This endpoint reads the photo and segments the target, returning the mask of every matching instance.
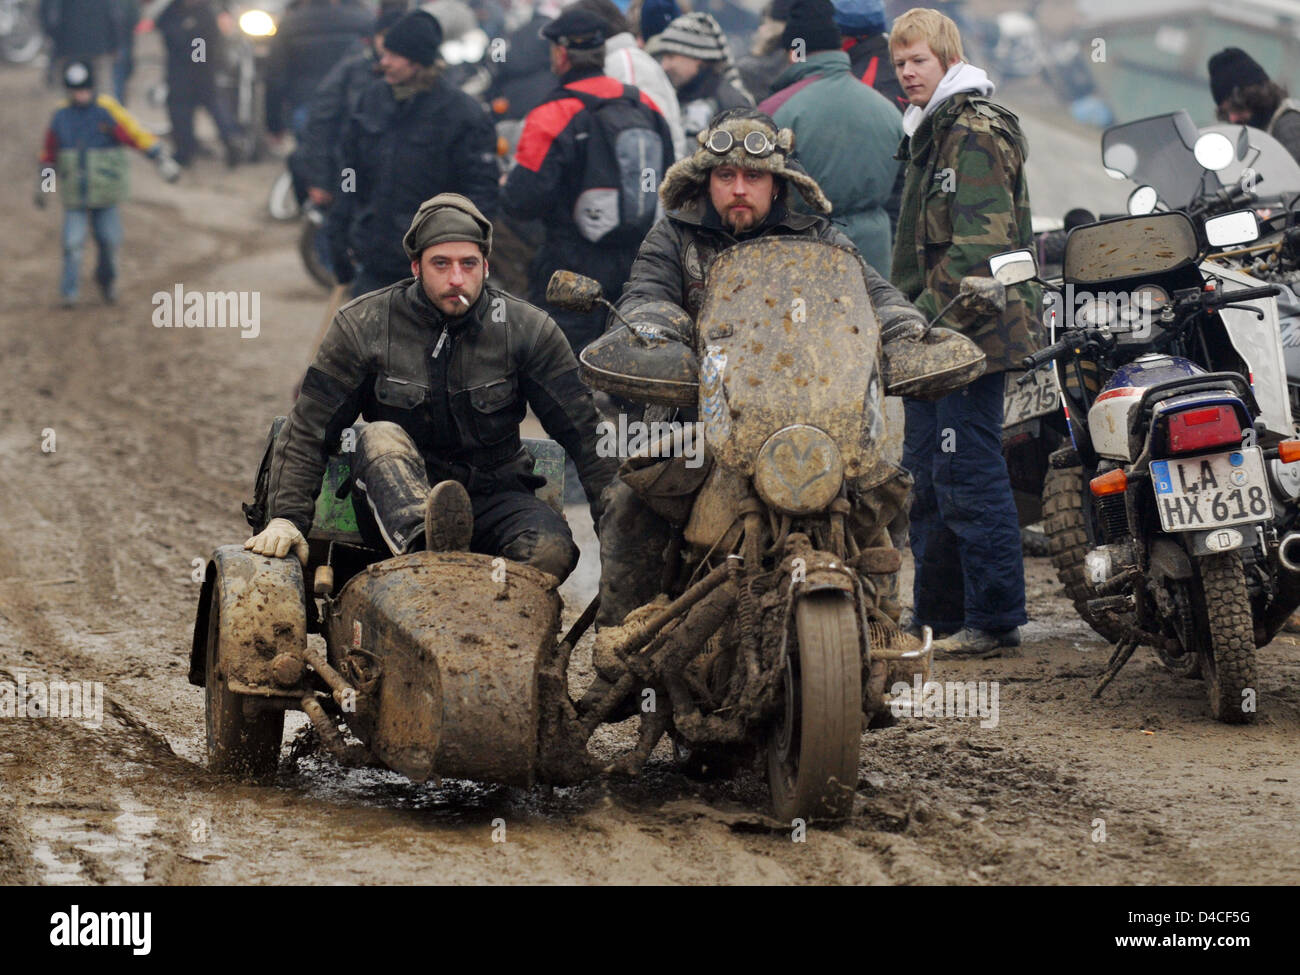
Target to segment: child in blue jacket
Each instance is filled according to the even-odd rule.
[[[180,168],[166,152],[164,146],[108,94],[96,94],[92,69],[86,62],[74,61],[66,66],[63,77],[70,99],[53,114],[40,158],[41,169],[35,204],[44,208],[51,194],[57,194],[66,208],[62,237],[64,260],[60,292],[64,308],[76,305],[79,273],[88,229],[94,234],[98,250],[97,281],[107,304],[116,301],[117,251],[124,235],[117,207],[129,194],[129,167],[124,146],[136,148],[155,161],[162,176],[170,182],[179,176]]]

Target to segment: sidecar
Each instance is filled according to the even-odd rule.
[[[395,558],[360,526],[368,514],[347,491],[350,454],[341,452],[329,458],[309,539],[311,555],[305,568],[297,559],[260,557],[235,544],[218,547],[206,567],[193,635],[189,680],[205,689],[207,747],[210,769],[256,778],[274,775],[280,754],[285,711],[304,710],[325,747],[346,765],[381,765],[419,782],[446,776],[513,785],[575,781],[588,774],[586,748],[562,679],[571,645],[559,644],[560,604],[555,578],[531,567],[477,553],[413,553]],[[560,510],[565,452],[551,440],[525,440],[538,473],[549,480],[539,494]],[[272,428],[267,455],[284,422],[280,417]],[[345,740],[343,728],[361,744]]]

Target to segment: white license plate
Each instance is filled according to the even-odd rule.
[[[1153,461],[1150,467],[1162,526],[1166,531],[1198,530],[1268,520],[1273,516],[1263,460],[1259,448],[1252,447],[1221,454],[1182,459]]]
[[[1059,406],[1060,393],[1053,368],[1034,370],[1031,379],[1022,386],[1018,382],[1025,372],[1006,372],[1004,391],[1004,428],[1054,412]]]

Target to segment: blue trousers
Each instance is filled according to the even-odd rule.
[[[946,632],[966,627],[1000,632],[1026,623],[1024,573],[1019,524],[1001,445],[1004,375],[1000,372],[983,376],[965,388],[933,402],[906,399],[903,465],[915,479],[910,517],[910,542],[915,564],[913,599],[915,622]]]
[[[96,278],[101,287],[111,284],[117,277],[117,251],[123,239],[123,230],[117,206],[94,209],[69,209],[65,211],[62,240],[64,259],[60,292],[63,298],[76,298],[79,290],[78,282],[88,231],[92,231],[97,245],[98,255]]]

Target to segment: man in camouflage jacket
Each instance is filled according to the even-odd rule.
[[[1023,567],[1017,514],[1001,449],[1004,371],[1019,368],[1022,359],[1040,346],[1037,287],[1027,284],[1008,289],[1005,313],[982,316],[953,307],[942,323],[965,334],[979,345],[988,358],[985,374],[961,390],[932,403],[905,398],[906,425],[903,463],[915,479],[910,538],[915,564],[913,626],[927,625],[953,636],[936,643],[936,655],[990,656],[1019,643],[1018,627],[1026,621]],[[890,280],[930,318],[952,300],[964,275],[989,275],[991,255],[1033,245],[1024,161],[1028,150],[1015,115],[986,98],[994,89],[985,72],[962,61],[961,40],[952,21],[933,10],[914,9],[895,21],[890,50],[899,79],[911,104],[904,116],[905,137],[899,152],[907,171]]]
[[[703,303],[709,267],[718,254],[744,240],[777,235],[808,237],[854,249],[851,241],[824,216],[832,207],[820,188],[793,157],[794,134],[755,109],[734,109],[719,113],[698,137],[698,150],[669,168],[659,192],[667,214],[653,227],[642,244],[617,309],[633,324],[666,325],[691,340],[692,323]],[[601,603],[597,624],[613,625],[658,594],[667,543],[677,528],[656,514],[622,479],[616,479],[608,492],[601,528],[602,550]],[[886,461],[850,482],[851,528],[861,545],[884,546],[891,544],[883,528],[905,503],[911,480],[896,466]],[[875,269],[862,262],[865,283],[880,323],[882,341],[919,335],[925,320]],[[897,618],[896,578],[873,577],[881,609]],[[774,146],[766,156],[750,156],[743,147],[745,135],[761,132]],[[721,155],[703,145],[719,129],[733,136],[733,146]],[[792,187],[814,213],[798,214],[785,205]]]

